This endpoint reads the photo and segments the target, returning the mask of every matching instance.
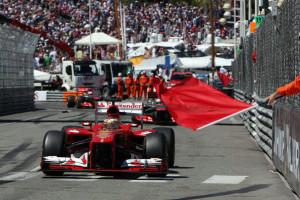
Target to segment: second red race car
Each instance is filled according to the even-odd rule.
[[[71,107],[84,108],[95,108],[95,105],[98,100],[100,100],[100,98],[95,96],[92,88],[77,88],[77,89],[76,93],[74,93],[75,95],[68,96],[67,99],[67,107],[71,108]]]
[[[146,123],[161,124],[165,124],[172,125],[176,124],[175,120],[174,119],[168,111],[167,108],[156,95],[151,95],[151,97],[149,96],[147,100],[143,102],[143,113],[138,115],[137,114],[132,116],[132,122],[138,124],[142,122]]]
[[[61,176],[65,172],[92,172],[104,174],[109,173],[137,173],[148,174],[148,176],[165,176],[168,172],[168,168],[174,166],[175,154],[175,135],[173,129],[169,128],[163,128],[159,127],[151,129],[133,129],[133,124],[129,124],[121,123],[118,106],[112,105],[107,109],[107,117],[103,122],[99,122],[98,118],[99,113],[96,107],[96,116],[95,122],[82,123],[87,126],[87,128],[79,126],[66,126],[59,130],[49,131],[44,135],[41,165],[41,170],[47,175]]]

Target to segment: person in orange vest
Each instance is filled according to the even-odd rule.
[[[127,98],[130,98],[133,85],[133,78],[130,72],[129,71],[125,79],[125,85]]]
[[[138,76],[134,78],[133,81],[132,92],[132,96],[133,98],[137,98],[137,97],[139,93],[139,76]]]
[[[161,94],[164,92],[165,88],[165,81],[163,77],[161,76],[160,75],[157,83],[156,86],[156,92],[159,98],[161,98]]]
[[[149,79],[148,76],[147,76],[145,71],[143,71],[142,74],[139,79],[140,88],[139,93],[139,98],[143,98],[142,97],[144,93],[144,98],[147,98],[147,91],[148,83]]]
[[[151,71],[151,75],[149,79],[148,86],[148,93],[152,93],[153,92],[154,84],[156,77],[154,73],[152,72]]]
[[[292,81],[288,83],[277,88],[271,95],[266,98],[268,105],[272,105],[274,101],[278,98],[282,97],[283,96],[289,96],[294,95],[300,93],[300,75],[299,75]]]
[[[117,82],[117,97],[119,98],[123,98],[123,85],[122,74],[120,73],[118,73]]]

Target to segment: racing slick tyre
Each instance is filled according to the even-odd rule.
[[[169,167],[174,167],[175,157],[175,137],[174,130],[172,128],[162,127],[154,127],[156,128],[152,128],[165,136],[166,140],[168,155],[168,163]]]
[[[42,154],[42,157],[49,156],[56,156],[60,157],[63,156],[64,148],[64,134],[60,131],[49,131],[45,134],[43,142]],[[43,171],[44,174],[51,176],[58,176],[63,175],[63,172],[57,171]]]
[[[85,102],[84,101],[84,97],[83,96],[79,96],[77,102],[77,108],[81,108],[81,103]]]
[[[75,106],[75,96],[68,96],[67,99],[67,107],[70,108]]]
[[[166,139],[164,135],[160,134],[148,134],[145,138],[145,157],[148,158],[160,158],[168,161],[167,156],[168,158],[167,149]],[[148,176],[160,177],[165,176],[166,176],[167,173],[156,173],[154,174],[148,174]]]
[[[158,112],[156,111],[155,110],[152,117],[153,119],[153,124],[158,125],[159,123],[158,116]]]
[[[133,115],[131,118],[132,123],[138,124],[142,124],[140,123],[142,122],[136,119],[137,115]]]

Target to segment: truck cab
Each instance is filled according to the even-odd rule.
[[[68,61],[63,61],[62,66],[62,77],[63,83],[62,88],[67,91],[77,88],[89,88],[100,89],[104,82],[104,74],[103,74],[98,70],[97,63],[94,61],[87,61],[79,60],[81,61],[76,61],[66,60]]]

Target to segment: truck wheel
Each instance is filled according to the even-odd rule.
[[[70,108],[75,106],[75,96],[68,96],[67,99],[67,107]]]
[[[169,167],[174,167],[175,157],[175,137],[174,130],[172,128],[160,127],[156,127],[152,129],[156,130],[159,133],[164,135],[166,139],[167,148],[168,154],[168,163]]]
[[[104,98],[109,96],[110,95],[110,91],[108,87],[104,87],[102,91],[102,95]]]
[[[160,158],[164,160],[166,160],[168,155],[167,154],[167,148],[165,136],[162,134],[157,134],[153,133],[155,134],[148,134],[145,138],[145,157],[148,158]],[[161,177],[166,176],[167,173],[157,173],[153,174],[148,174],[148,176]]]
[[[60,157],[63,156],[64,148],[64,134],[60,131],[48,131],[45,135],[44,137],[42,151],[42,157],[51,156],[56,156]],[[59,171],[44,171],[42,172],[46,175],[53,176],[58,176],[63,175],[63,172]]]

